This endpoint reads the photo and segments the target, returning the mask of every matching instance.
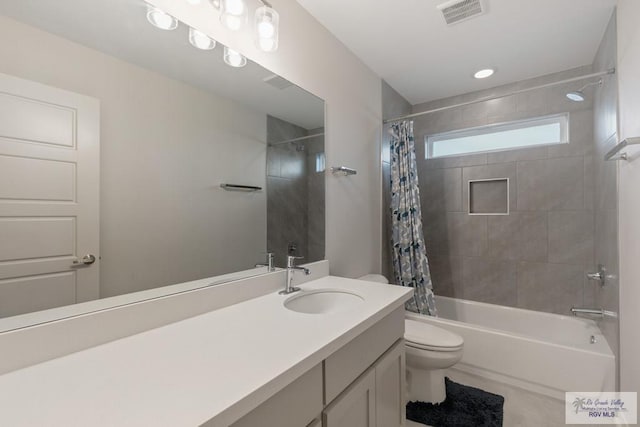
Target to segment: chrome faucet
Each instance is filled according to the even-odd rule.
[[[300,290],[300,287],[293,287],[292,284],[294,273],[297,270],[303,271],[305,275],[309,275],[310,273],[309,269],[303,267],[299,267],[295,265],[295,259],[301,259],[304,257],[288,256],[287,257],[286,278],[285,289],[279,292],[279,294],[286,295]]]
[[[266,253],[267,257],[267,262],[265,263],[260,263],[255,265],[255,267],[267,267],[268,272],[274,272],[276,269],[274,263],[274,253],[272,252],[268,252]]]
[[[615,312],[607,310],[600,308],[581,308],[573,307],[569,310],[573,313],[574,317],[580,314],[583,315],[588,315],[597,317],[603,319],[606,317],[618,318],[618,314]]]

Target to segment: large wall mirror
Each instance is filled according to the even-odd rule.
[[[189,44],[189,28],[182,23],[172,32],[153,27],[146,19],[147,4],[136,0],[3,0],[0,4],[0,252],[0,332],[4,321],[36,312],[106,298],[113,299],[181,283],[238,272],[248,275],[265,273],[265,268],[255,268],[269,250],[276,254],[276,265],[282,267],[287,254],[302,256],[309,262],[324,259],[324,101],[249,60],[244,67],[234,68],[223,62],[223,46],[204,51]],[[236,191],[221,184],[255,187]]]

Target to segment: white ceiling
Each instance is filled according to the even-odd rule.
[[[188,28],[181,24],[177,30],[168,32],[154,28],[146,20],[146,6],[142,0],[0,0],[0,14],[7,16],[108,54],[243,104],[255,110],[275,116],[308,129],[315,129],[324,125],[324,101],[295,86],[280,90],[264,83],[263,79],[274,74],[249,60],[246,67],[238,69],[227,66],[222,59],[222,46],[218,46],[212,51],[201,51],[192,47],[188,42]]]
[[[592,63],[599,44],[615,6],[617,0],[485,0],[489,13],[448,27],[436,6],[446,0],[296,0],[374,71],[414,105],[424,102],[493,87]],[[497,74],[485,80],[476,80],[472,76],[475,71],[489,67],[497,68]]]

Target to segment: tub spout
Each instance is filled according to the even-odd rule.
[[[582,308],[572,307],[570,310],[574,316],[583,315],[588,315],[598,317],[602,319],[606,317],[617,318],[618,314],[615,312],[607,310],[600,308]]]

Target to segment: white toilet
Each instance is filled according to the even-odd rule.
[[[446,395],[444,379],[445,369],[452,367],[462,358],[464,341],[462,337],[454,333],[427,323],[409,319],[405,319],[405,339],[408,395],[410,401],[419,401],[431,403],[440,403],[445,400]],[[363,280],[372,281],[380,283],[388,283],[387,279],[380,275],[370,274],[359,278]]]
[[[414,320],[405,319],[405,339],[407,374],[407,382],[410,401],[419,401],[431,403],[440,403],[446,399],[444,377],[445,369],[452,367],[462,358],[464,341],[460,336],[454,333],[427,323]]]

